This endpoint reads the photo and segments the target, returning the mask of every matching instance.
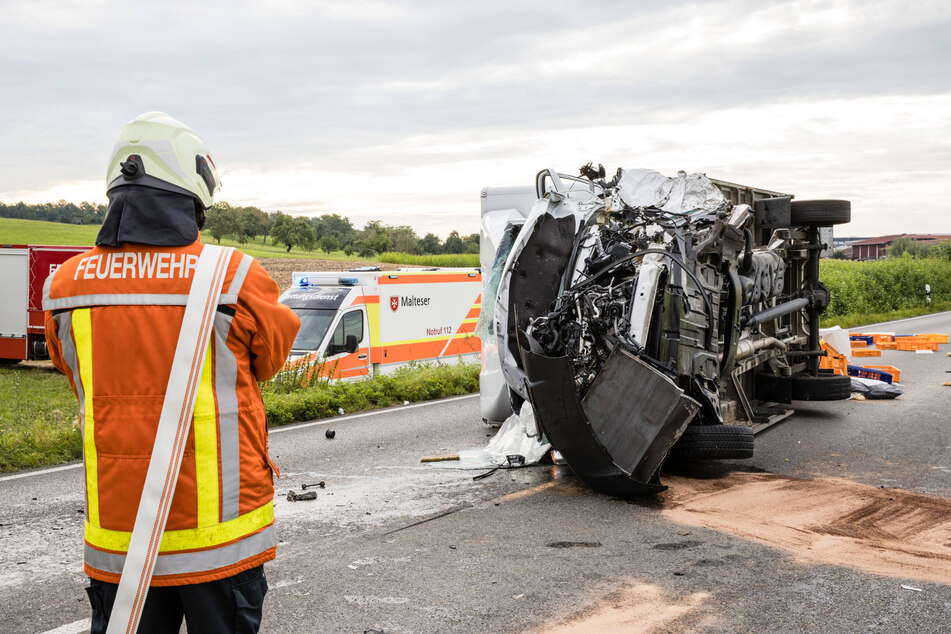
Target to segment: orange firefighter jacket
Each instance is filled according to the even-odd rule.
[[[198,241],[183,247],[157,247],[128,243],[117,248],[98,247],[70,259],[47,279],[43,303],[46,314],[46,332],[52,363],[68,377],[79,403],[85,474],[86,513],[84,561],[88,576],[117,584],[123,567],[147,470],[190,286],[202,246]],[[296,314],[278,302],[278,286],[253,258],[236,251],[232,256],[214,320],[185,453],[152,580],[153,586],[194,584],[223,578],[275,558],[272,465],[268,456],[264,406],[257,382],[272,377],[284,364],[300,324]]]

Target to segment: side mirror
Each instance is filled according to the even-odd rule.
[[[352,354],[357,351],[358,347],[358,341],[355,335],[351,334],[352,335],[347,335],[346,340],[345,348],[347,352]]]

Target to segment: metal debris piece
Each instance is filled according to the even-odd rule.
[[[450,454],[446,455],[440,455],[422,457],[419,461],[423,463],[432,462],[455,461],[458,461],[461,457],[457,454]]]
[[[506,456],[507,464],[508,467],[524,466],[525,462],[525,456],[518,454],[512,454]]]
[[[317,500],[317,494],[315,491],[311,491],[299,494],[294,491],[288,491],[287,496],[287,500],[292,502],[312,500]]]
[[[325,433],[325,437],[328,439],[334,439],[335,437],[335,430],[329,429],[327,429]]]
[[[323,481],[319,481],[321,482],[310,484],[302,484],[301,487],[302,490],[305,490],[309,488],[325,488],[325,482]]]

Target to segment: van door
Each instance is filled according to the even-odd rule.
[[[341,313],[339,317],[327,346],[327,365],[332,368],[332,378],[343,379],[356,378],[369,375],[370,371],[370,349],[369,332],[365,310],[361,307]],[[355,348],[351,351],[350,346],[354,341]]]

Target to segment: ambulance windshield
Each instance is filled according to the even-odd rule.
[[[318,349],[326,334],[337,312],[336,310],[322,309],[295,308],[293,309],[300,319],[301,325],[291,350],[298,351],[313,351]]]

